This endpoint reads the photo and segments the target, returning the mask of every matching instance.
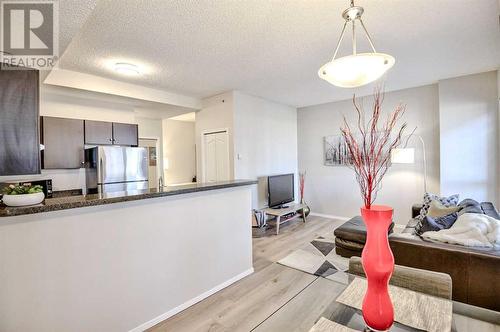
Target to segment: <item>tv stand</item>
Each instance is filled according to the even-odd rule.
[[[271,207],[271,209],[276,210],[285,209],[290,207],[290,205],[279,205],[277,206]]]
[[[304,209],[307,207],[305,204],[293,204],[293,203],[286,207],[279,207],[267,208],[263,210],[266,215],[276,216],[276,233],[278,236],[279,232],[280,225],[286,222],[296,218],[301,215],[298,213],[300,210],[303,222],[306,222],[306,218]],[[284,216],[295,213],[293,217],[286,218]]]

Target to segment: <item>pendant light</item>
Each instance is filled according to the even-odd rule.
[[[342,16],[345,20],[342,31],[333,56],[332,60],[321,67],[318,72],[319,77],[338,87],[351,88],[362,86],[372,82],[379,78],[394,65],[395,61],[394,57],[383,53],[377,53],[371,38],[361,18],[364,11],[362,7],[354,6],[354,0],[351,0],[350,7],[343,12]],[[337,53],[345,34],[346,28],[348,24],[352,24],[352,46],[353,54],[336,59]],[[357,53],[356,42],[356,26],[357,20],[365,33],[373,52],[365,53]]]

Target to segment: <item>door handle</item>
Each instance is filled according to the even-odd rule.
[[[103,173],[103,168],[102,164],[103,164],[102,158],[100,158],[99,161],[99,170],[98,181],[100,181]]]

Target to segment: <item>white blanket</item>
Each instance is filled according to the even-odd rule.
[[[463,245],[463,246],[474,247],[493,248],[500,247],[500,220],[498,220],[483,214],[470,213],[466,213],[458,217],[458,218],[451,228],[438,231],[431,231],[423,233],[422,237],[428,240]]]

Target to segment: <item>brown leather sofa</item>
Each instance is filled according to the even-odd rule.
[[[361,257],[362,252],[366,241],[366,228],[362,219],[361,216],[355,216],[334,230],[335,240],[335,250],[337,255],[348,258],[355,256]],[[393,232],[394,223],[391,223],[388,230],[388,235]]]
[[[474,249],[457,245],[436,243],[425,241],[417,237],[413,238],[404,238],[394,234],[388,238],[394,255],[396,264],[433,271],[447,273],[452,277],[452,295],[454,300],[494,310],[500,312],[500,250]],[[412,218],[404,232],[411,233],[417,222]],[[413,210],[413,218],[417,215],[420,209],[417,205]]]
[[[414,218],[419,214],[421,206],[415,205],[412,209],[412,218],[408,223],[403,233],[409,233],[409,237],[404,237],[398,234],[390,234],[389,240],[395,259],[395,264],[421,269],[445,273],[452,277],[452,296],[453,300],[491,309],[500,312],[500,250],[485,250],[468,248],[463,246],[425,241],[415,235],[415,227],[418,221]],[[361,256],[366,239],[366,229],[360,216],[356,216],[334,230],[336,249],[336,253],[344,257]],[[489,203],[490,212],[482,206],[485,213],[498,218],[498,214],[493,206]],[[392,233],[392,225],[387,232]]]

